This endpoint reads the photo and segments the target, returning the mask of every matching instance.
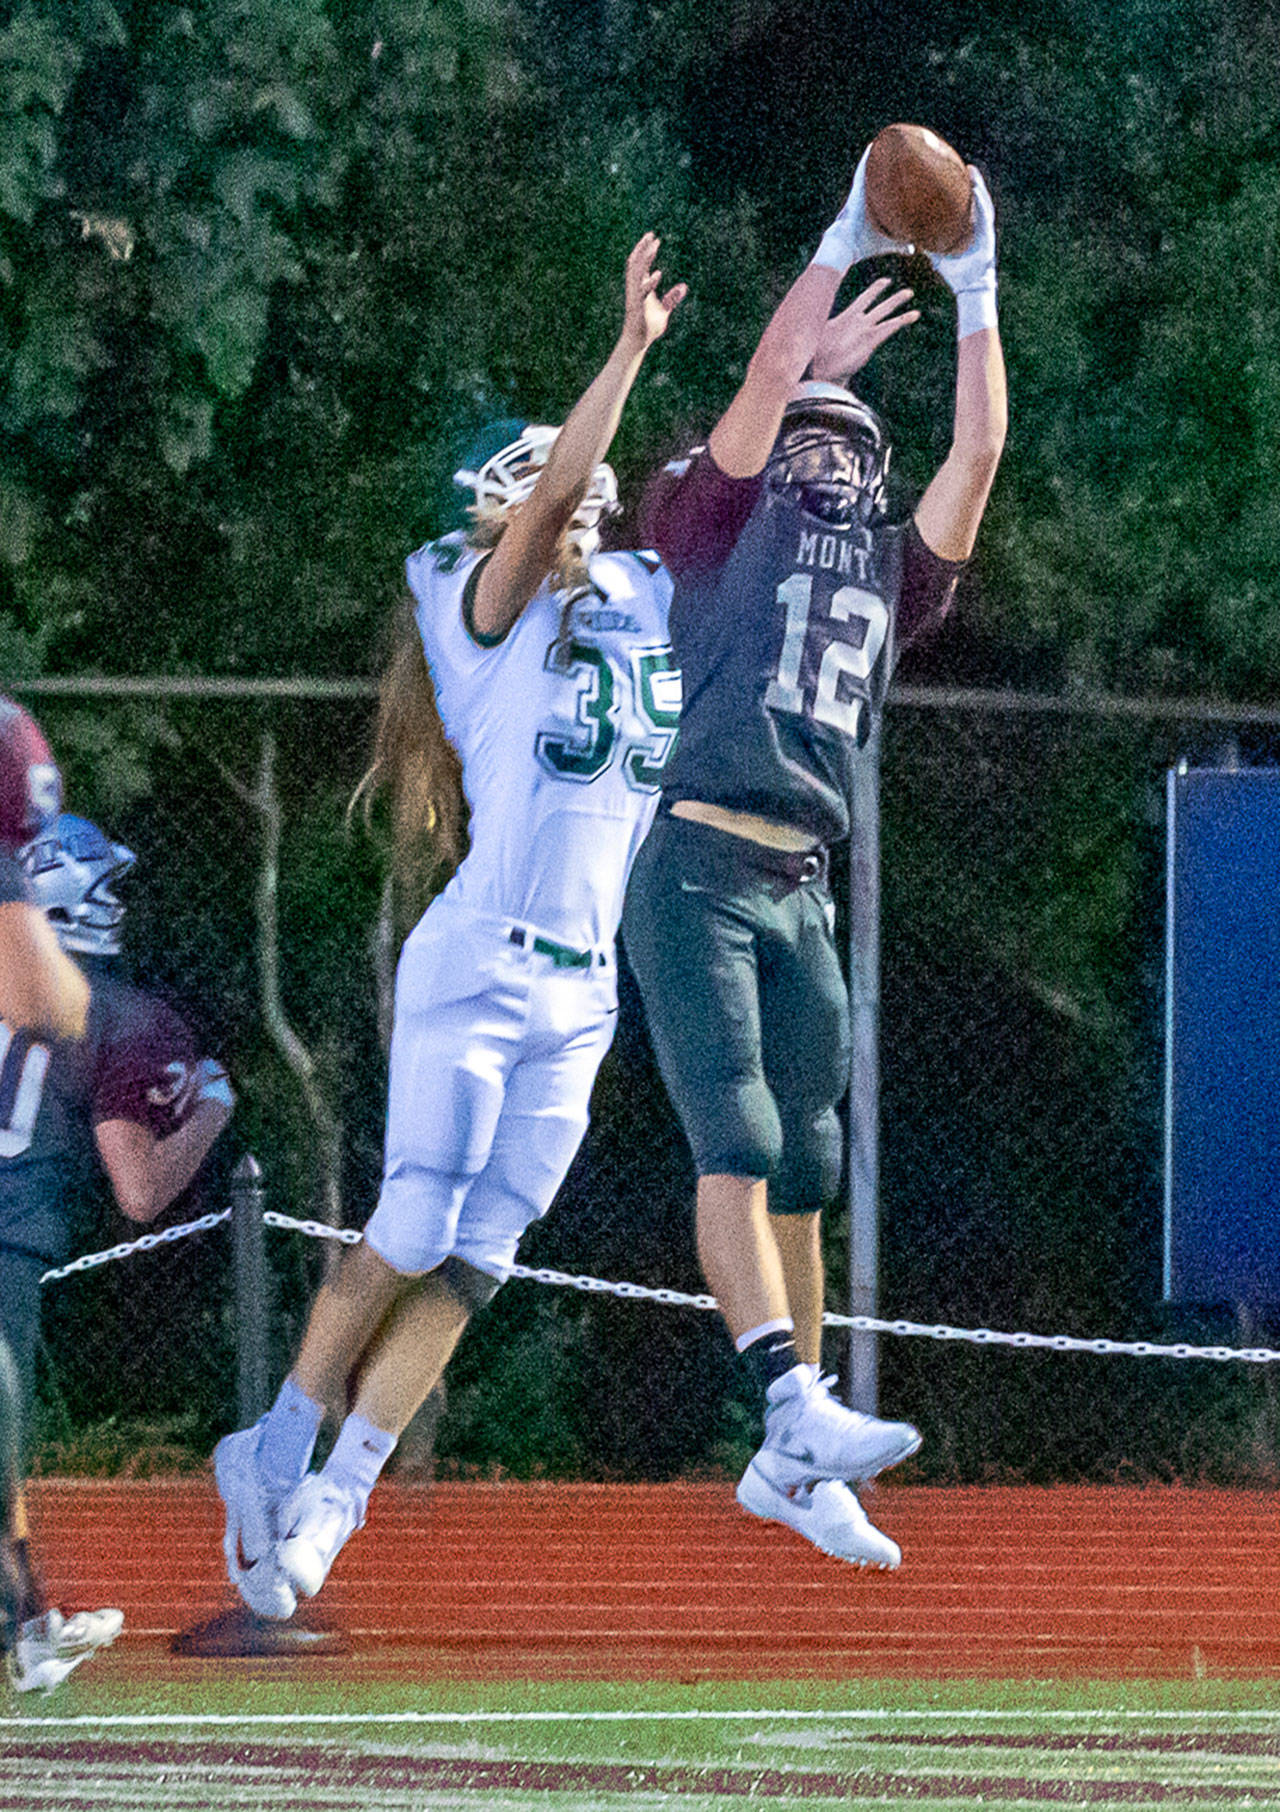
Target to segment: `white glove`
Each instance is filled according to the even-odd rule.
[[[957,298],[957,332],[960,339],[984,328],[995,327],[997,320],[997,285],[994,210],[991,198],[980,172],[972,164],[969,168],[973,186],[974,231],[970,243],[962,252],[948,255],[928,253],[929,261]]]
[[[193,1068],[192,1077],[195,1102],[212,1101],[233,1109],[235,1105],[235,1095],[227,1072],[223,1066],[212,1058],[204,1058]]]
[[[866,170],[870,149],[868,145],[859,162],[850,193],[840,213],[824,235],[812,261],[844,272],[853,264],[874,256],[886,253],[910,254],[915,249],[911,244],[890,239],[871,223],[866,208]]]

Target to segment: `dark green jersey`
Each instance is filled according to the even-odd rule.
[[[697,799],[795,826],[826,843],[848,835],[854,764],[883,703],[898,651],[947,610],[961,566],[940,559],[924,545],[913,522],[832,528],[806,515],[793,493],[770,489],[762,478],[732,479],[703,450],[655,490],[646,527],[675,580],[670,625],[676,662],[684,672],[679,742],[662,778],[664,799]]]

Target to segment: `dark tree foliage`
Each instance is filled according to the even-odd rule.
[[[763,322],[844,198],[860,146],[892,118],[929,123],[984,169],[997,201],[1012,424],[1007,453],[955,620],[903,677],[1268,702],[1280,676],[1280,32],[1276,0],[1017,0],[350,0],[13,0],[0,6],[0,687],[43,674],[367,675],[376,671],[405,553],[449,520],[451,470],[469,432],[495,414],[560,419],[617,332],[625,252],[651,226],[691,295],[631,401],[614,451],[628,505],[655,461],[705,429],[734,392]],[[921,1165],[946,1170],[960,1136],[932,1107],[940,1027],[980,1070],[999,1040],[975,1007],[980,997],[1008,1042],[991,1096],[990,1173],[958,1171],[949,1214],[970,1258],[937,1258],[936,1279],[975,1312],[996,1269],[1013,1293],[988,1311],[1048,1318],[1084,1309],[1063,1278],[1102,1306],[1150,1297],[1154,760],[1053,748],[1017,798],[1008,780],[1029,751],[1014,731],[963,766],[889,759],[885,846],[888,886],[928,959],[888,942],[886,1097],[896,1128],[886,1176],[889,1285],[932,1287],[935,1239]],[[257,721],[226,714],[185,723],[159,709],[52,713],[77,804],[110,816],[141,852],[135,920],[140,967],[198,987],[245,1085],[241,1125],[272,1138],[304,1212],[310,1149],[295,1090],[257,1027],[252,947],[226,948],[188,905],[195,894],[248,913],[255,874],[191,843],[174,862],[166,797],[207,826],[227,817],[227,772],[249,781]],[[358,713],[311,719],[304,708],[277,719],[288,817],[282,903],[287,1004],[320,1057],[362,1183],[376,1172],[380,1106],[366,943],[380,883],[371,851],[340,842],[341,806],[362,765]],[[684,1330],[655,1368],[633,1315],[501,1305],[459,1363],[455,1448],[465,1463],[486,1464],[482,1386],[503,1350],[559,1353],[564,1382],[592,1367],[633,1380],[610,1417],[589,1412],[565,1384],[552,1438],[513,1375],[509,1419],[547,1464],[670,1470],[706,1454],[724,1419],[684,1411],[722,1359],[704,1323]],[[890,421],[904,494],[927,484],[950,440],[954,321],[951,299],[923,259],[885,268],[915,286],[924,314],[857,381]],[[1030,1150],[1013,1135],[1021,1050],[1035,1050],[1064,1096],[1107,1101],[1106,1146],[1065,1186],[1030,1183]],[[688,1242],[686,1154],[657,1140],[654,1175],[612,1190],[653,1252],[652,1278],[697,1283]],[[604,1072],[596,1118],[623,1137],[638,1087],[672,1141],[653,1066],[635,1055]],[[998,1463],[966,1452],[963,1365],[949,1372],[933,1430],[959,1472],[1005,1463],[1024,1440],[1011,1409]],[[591,1244],[599,1146],[589,1146],[566,1189],[561,1218]],[[956,861],[957,824],[989,807],[1010,835],[978,861]],[[1049,1230],[1066,1226],[1088,1266],[1040,1263]],[[1050,1124],[1032,1154],[1050,1175]]]
[[[1000,203],[1004,313],[1014,400],[1012,443],[982,551],[969,661],[994,674],[1119,688],[1266,694],[1277,663],[1275,491],[1278,24],[1274,7],[1218,0],[1188,16],[1158,5],[803,4],[801,0],[543,0],[535,6],[416,0],[208,0],[192,5],[24,0],[0,24],[0,596],[3,669],[317,672],[365,669],[402,550],[437,525],[457,437],[494,410],[558,416],[581,387],[616,325],[621,258],[636,232],[654,224],[694,296],[624,425],[618,457],[632,481],[668,442],[706,423],[730,392],[770,305],[843,197],[856,150],[887,117],[924,118],[985,167]],[[899,432],[906,475],[922,484],[947,443],[949,301],[921,263],[926,324],[888,349],[866,380]]]

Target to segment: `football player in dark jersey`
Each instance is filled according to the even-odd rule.
[[[661,811],[632,875],[623,925],[626,949],[640,984],[660,1066],[692,1147],[698,1175],[696,1229],[702,1269],[762,1398],[766,1439],[737,1487],[743,1508],[796,1529],[825,1551],[860,1564],[896,1567],[900,1550],[869,1522],[851,1486],[913,1453],[920,1439],[911,1425],[858,1415],[835,1401],[819,1366],[824,1287],[818,1216],[837,1194],[842,1158],[837,1106],[851,1079],[850,1013],[827,882],[828,846],[848,835],[855,769],[901,648],[944,614],[978,530],[1003,445],[1008,407],[997,321],[993,206],[980,175],[973,170],[975,234],[963,253],[930,260],[956,296],[958,333],[952,448],[907,522],[887,521],[883,488],[889,449],[880,419],[845,386],[882,342],[917,318],[909,293],[879,279],[833,316],[840,281],[856,261],[896,247],[868,222],[863,156],[847,204],[766,327],[740,388],[704,445],[657,477],[649,493],[646,531],[675,579],[670,632],[684,687],[678,746],[663,775]]]
[[[15,1361],[21,1407],[31,1403],[43,1271],[69,1258],[86,1183],[96,1161],[106,1170],[120,1211],[133,1221],[150,1222],[189,1185],[230,1116],[234,1100],[226,1073],[214,1060],[201,1058],[187,1025],[163,1003],[109,975],[109,960],[119,952],[124,910],[111,885],[134,856],[83,819],[64,813],[18,854],[30,899],[90,985],[87,1022],[81,1038],[53,1037],[0,1021],[0,1326]],[[21,1489],[13,1526],[21,1595],[10,1669],[17,1690],[56,1686],[86,1657],[115,1638],[124,1620],[115,1609],[66,1616],[48,1604],[32,1564]]]
[[[74,964],[61,951],[42,914],[31,903],[17,851],[55,820],[62,797],[61,777],[45,737],[36,721],[15,700],[0,694],[0,1023],[73,1038],[83,1033],[88,1004],[89,985]],[[17,1375],[7,1343],[0,1332],[0,1653],[12,1653],[23,1596],[15,1534],[19,1507],[19,1391]]]
[[[11,698],[0,694],[0,1018],[13,1028],[23,1026],[63,1036],[78,1036],[84,1029],[89,990],[85,977],[61,951],[42,914],[31,906],[17,852],[57,818],[62,798],[61,777],[45,737],[33,718]]]

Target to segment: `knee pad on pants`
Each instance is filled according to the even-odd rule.
[[[439,1268],[453,1248],[459,1217],[474,1177],[429,1170],[402,1168],[385,1181],[377,1205],[364,1230],[365,1242],[393,1269],[410,1276]]]
[[[770,1210],[777,1213],[811,1213],[829,1207],[837,1198],[843,1167],[843,1134],[838,1114],[833,1106],[787,1124],[783,1136],[783,1155],[770,1194]]]
[[[702,1095],[695,1103],[686,1103],[681,1109],[698,1173],[761,1178],[773,1178],[785,1153],[782,1126],[775,1100],[763,1077],[755,1077]]]
[[[537,1197],[517,1191],[508,1179],[485,1174],[469,1195],[457,1226],[452,1256],[478,1272],[506,1280],[527,1226],[545,1215],[556,1192],[549,1184]]]

